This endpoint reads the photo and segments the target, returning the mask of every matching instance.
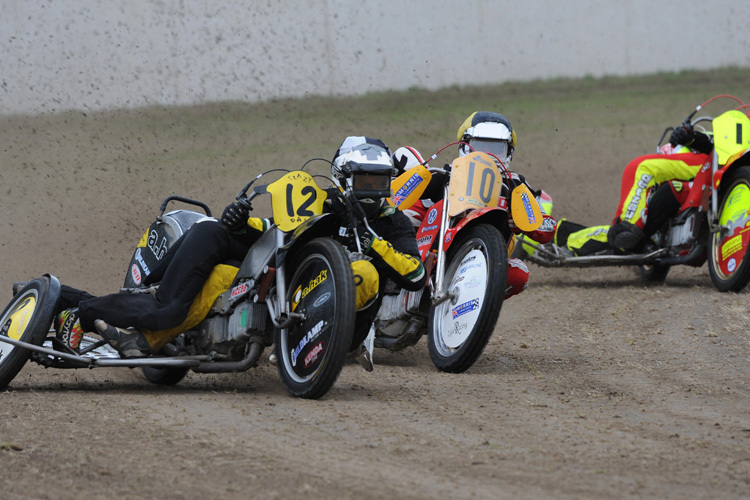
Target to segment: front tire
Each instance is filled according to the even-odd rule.
[[[287,268],[294,271],[287,285],[287,296],[283,298],[287,303],[291,312],[304,314],[304,318],[285,329],[277,329],[275,336],[275,351],[279,373],[286,388],[294,396],[311,399],[318,399],[327,393],[341,372],[353,335],[355,319],[355,285],[348,255],[340,244],[329,238],[316,238],[307,243],[293,256],[286,259]]]
[[[448,293],[452,294],[453,298],[432,306],[428,318],[428,344],[430,356],[436,367],[442,371],[453,373],[462,373],[474,364],[489,341],[500,313],[505,293],[508,263],[507,248],[503,237],[495,226],[481,224],[467,229],[448,251],[444,282]]]
[[[750,231],[745,230],[750,220],[750,166],[741,166],[730,172],[726,179],[722,179],[722,184],[728,186],[721,190],[720,204],[718,214],[719,224],[723,227],[731,226],[728,231],[723,230],[710,235],[708,263],[710,277],[713,283],[719,291],[725,292],[729,291],[736,292],[743,290],[750,280],[750,255],[747,248],[750,243]]]
[[[49,332],[60,295],[60,282],[53,276],[46,275],[31,281],[16,294],[0,316],[0,335],[16,340],[41,346]],[[31,352],[26,349],[0,341],[0,389],[4,389],[18,373],[29,358]]]

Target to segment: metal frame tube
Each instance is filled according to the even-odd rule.
[[[436,272],[436,290],[433,299],[434,303],[442,302],[445,298],[444,283],[445,262],[444,245],[445,233],[447,229],[449,220],[449,202],[448,198],[449,190],[449,186],[445,185],[444,191],[441,224],[440,224],[437,259]]]

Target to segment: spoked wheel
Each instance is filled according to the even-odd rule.
[[[750,220],[750,167],[744,166],[731,171],[726,178],[722,180],[722,184],[728,187],[721,189],[721,198],[718,215],[720,226],[724,229],[710,235],[709,256],[708,260],[710,277],[718,290],[724,292],[728,291],[739,292],[750,282],[750,255],[747,250],[750,242],[750,232],[746,227]]]
[[[495,226],[481,224],[466,230],[450,248],[447,257],[448,264],[444,279],[446,290],[451,298],[431,308],[428,321],[428,345],[431,358],[436,367],[443,371],[454,373],[464,372],[474,364],[488,342],[498,319],[504,296],[507,278],[507,248],[503,237]]]
[[[60,282],[53,276],[46,275],[31,281],[16,294],[0,316],[0,336],[36,345],[41,345],[49,332],[54,317],[54,313],[60,294]],[[0,389],[5,388],[19,372],[26,362],[31,354],[29,350],[0,341]]]
[[[355,313],[355,283],[348,256],[340,244],[329,238],[316,238],[303,246],[292,259],[287,259],[287,267],[293,274],[288,283],[286,300],[292,313],[302,314],[303,318],[285,329],[277,329],[275,336],[275,353],[278,360],[277,365],[282,381],[289,392],[295,396],[312,399],[320,398],[330,389],[341,372],[353,336]]]

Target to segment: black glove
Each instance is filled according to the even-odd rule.
[[[249,210],[237,201],[235,201],[226,207],[221,217],[221,221],[226,227],[232,231],[236,231],[242,229],[246,223],[249,216]]]
[[[692,126],[688,124],[683,124],[678,126],[673,130],[671,136],[670,134],[669,142],[672,147],[679,145],[689,146],[695,139],[695,134],[694,130]]]
[[[357,233],[361,247],[362,254],[367,254],[372,245],[373,240],[378,237],[368,230],[364,225],[360,224],[357,228]]]
[[[331,212],[342,217],[347,217],[349,212],[346,205],[341,199],[337,197],[333,197],[327,202],[327,206]]]

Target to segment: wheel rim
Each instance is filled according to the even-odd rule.
[[[280,357],[286,372],[294,382],[301,384],[315,378],[326,362],[327,349],[330,344],[333,326],[336,315],[336,288],[331,272],[331,265],[327,258],[319,253],[307,257],[299,266],[290,284],[300,284],[290,291],[288,301],[292,311],[304,314],[305,318],[290,328],[282,330],[280,337]]]
[[[711,253],[716,275],[720,280],[728,280],[736,273],[744,259],[750,238],[750,231],[742,231],[750,219],[750,187],[745,181],[741,181],[732,187],[723,201],[720,211],[719,224],[723,227],[730,227],[729,231],[722,231],[713,234],[711,241]]]
[[[38,291],[31,288],[15,299],[13,306],[0,319],[0,334],[8,337],[14,340],[21,340],[32,322],[38,301]],[[16,346],[4,342],[0,342],[0,363]]]
[[[451,276],[448,291],[453,297],[436,307],[435,318],[435,347],[441,355],[448,356],[457,351],[466,341],[470,336],[481,312],[485,301],[485,292],[487,288],[488,260],[485,249],[478,246],[473,242],[474,247],[469,249],[455,266],[452,264],[447,275]]]

